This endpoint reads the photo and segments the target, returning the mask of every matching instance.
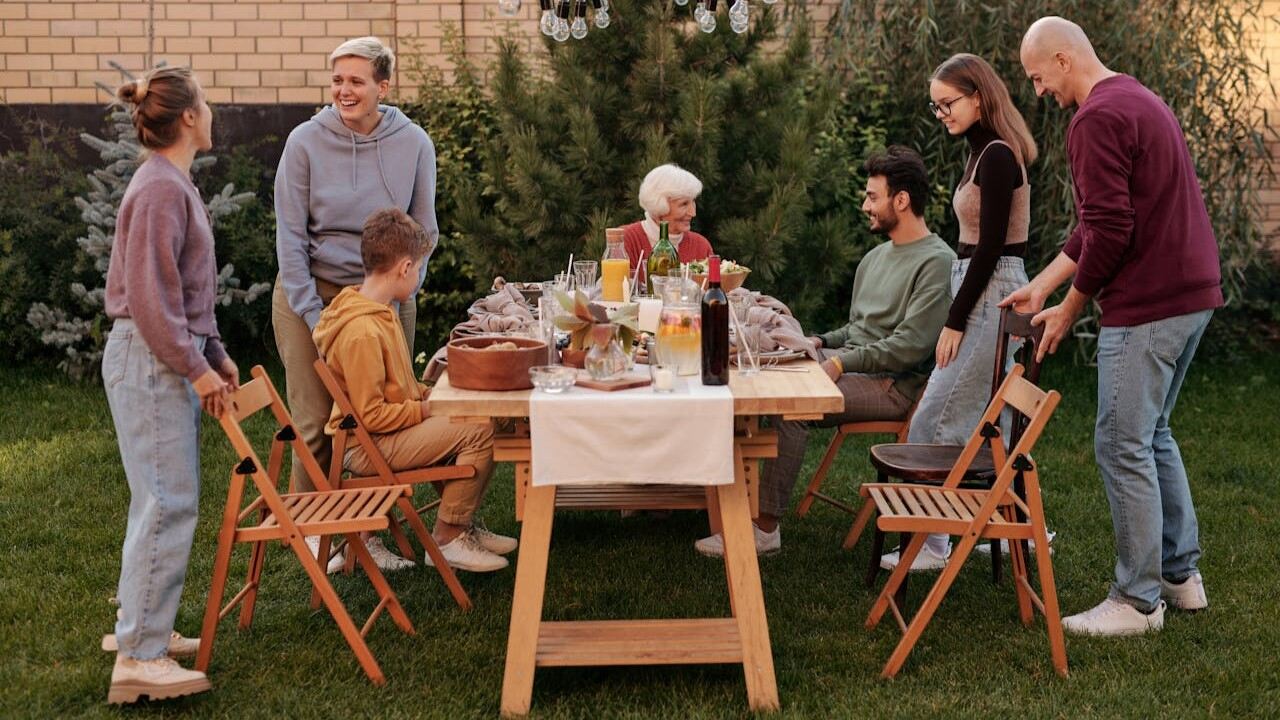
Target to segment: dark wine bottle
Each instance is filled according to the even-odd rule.
[[[707,259],[708,277],[708,287],[703,296],[701,306],[701,345],[702,385],[728,385],[730,370],[730,360],[728,329],[729,319],[729,305],[727,296],[721,287],[720,260],[718,256],[712,255]]]

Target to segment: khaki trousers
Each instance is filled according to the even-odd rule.
[[[310,329],[302,318],[289,306],[283,285],[277,276],[272,301],[272,321],[275,340],[285,372],[287,403],[297,431],[327,474],[332,457],[331,437],[323,432],[332,411],[333,401],[313,367],[318,354]],[[399,312],[411,360],[416,323],[416,302],[402,303]],[[315,489],[295,455],[291,471],[291,488],[296,491],[309,491]],[[319,294],[326,307],[341,290],[341,286],[316,278],[315,283]]]
[[[471,524],[473,514],[479,505],[492,473],[494,434],[492,424],[456,423],[446,417],[432,416],[415,425],[396,432],[374,435],[374,442],[394,472],[442,464],[451,457],[456,465],[473,465],[477,474],[472,478],[445,481],[437,518],[450,524],[466,526]],[[358,475],[374,475],[376,471],[362,447],[354,446],[346,452],[345,467]]]

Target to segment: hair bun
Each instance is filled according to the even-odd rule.
[[[149,80],[145,77],[140,79],[129,82],[119,87],[116,94],[119,99],[135,104],[140,104],[148,92]]]

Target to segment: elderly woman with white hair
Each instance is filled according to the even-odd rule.
[[[641,183],[638,194],[639,204],[646,213],[643,220],[625,226],[625,247],[633,271],[642,258],[650,256],[659,239],[659,222],[668,222],[669,241],[675,247],[680,263],[704,260],[714,252],[708,239],[690,229],[690,223],[696,215],[696,199],[704,187],[696,176],[674,164],[665,164],[651,170]]]
[[[319,355],[311,335],[323,309],[345,287],[364,282],[360,237],[366,218],[376,210],[393,207],[406,212],[427,232],[433,250],[439,235],[435,211],[436,161],[434,147],[427,133],[396,108],[380,103],[386,98],[395,67],[395,53],[375,37],[361,37],[344,42],[330,54],[332,103],[290,132],[275,177],[275,200],[279,273],[273,298],[272,313],[275,339],[285,370],[288,401],[297,430],[324,468],[330,462],[332,440],[323,433],[333,402],[312,366]],[[408,302],[397,308],[411,358],[416,320],[416,303]],[[382,569],[393,569],[413,564],[392,554],[373,538],[369,548]],[[291,483],[299,490],[311,489],[311,483],[295,458]]]

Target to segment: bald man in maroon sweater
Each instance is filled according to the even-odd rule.
[[[1223,305],[1218,249],[1183,132],[1170,107],[1137,80],[1104,67],[1079,25],[1049,16],[1034,23],[1023,38],[1020,60],[1039,97],[1051,94],[1061,107],[1079,107],[1066,133],[1078,224],[1059,256],[1027,286],[1012,294],[1002,304],[1039,312],[1034,322],[1046,326],[1042,353],[1055,351],[1091,297],[1101,306],[1098,361],[1099,375],[1095,453],[1111,508],[1117,553],[1114,582],[1108,598],[1092,609],[1063,619],[1063,629],[1079,634],[1111,636],[1137,634],[1162,628],[1166,606],[1195,611],[1208,605],[1198,562],[1200,554],[1197,522],[1186,473],[1168,423],[1181,385],[1213,310]],[[1067,279],[1073,280],[1064,302],[1042,311],[1046,298]]]

